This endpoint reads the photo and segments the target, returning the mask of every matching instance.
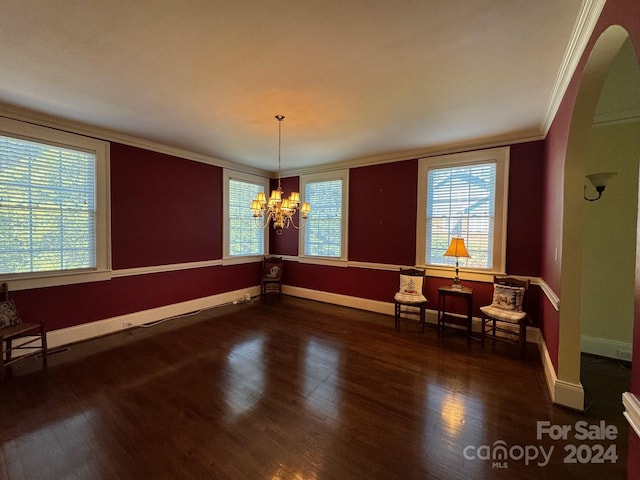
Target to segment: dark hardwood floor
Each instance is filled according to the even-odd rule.
[[[393,317],[287,297],[278,302],[220,307],[185,318],[77,344],[51,355],[48,370],[40,371],[37,359],[16,363],[12,376],[0,385],[0,479],[259,479],[282,480],[331,479],[625,479],[628,430],[620,402],[600,402],[597,384],[612,388],[602,373],[583,372],[596,377],[589,392],[593,407],[582,414],[551,405],[536,347],[529,344],[528,359],[521,360],[516,346],[467,343],[463,331],[450,328],[439,338],[433,328],[421,333],[415,324],[402,323],[400,331],[393,330]],[[575,440],[576,423],[583,420],[590,428],[603,422],[618,431],[616,440]],[[574,444],[581,460],[596,458],[598,444],[616,449],[617,462],[563,463]],[[537,421],[572,428],[566,439],[537,438]],[[500,462],[485,457],[501,450],[506,445],[507,458]],[[539,448],[554,449],[546,466]],[[529,462],[521,456],[535,451],[539,456]]]

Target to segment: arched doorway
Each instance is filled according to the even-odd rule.
[[[584,164],[586,173],[617,172],[602,198],[593,202],[585,202],[583,212],[583,261],[581,317],[580,321],[582,354],[581,359],[582,380],[585,392],[585,408],[606,403],[619,404],[622,393],[630,388],[630,364],[632,353],[634,314],[635,255],[638,191],[638,173],[640,153],[640,66],[631,40],[627,39],[616,56],[602,89],[596,110]],[[589,198],[598,198],[595,189],[587,182],[586,192]]]
[[[591,295],[599,283],[606,281],[605,275],[598,279],[592,255],[602,245],[595,245],[596,240],[587,234],[593,229],[593,206],[584,200],[585,175],[594,172],[586,170],[602,167],[600,171],[611,170],[613,166],[607,168],[607,158],[593,158],[595,139],[593,124],[601,94],[611,68],[626,42],[632,48],[628,34],[621,26],[612,26],[602,33],[591,52],[583,73],[573,112],[566,154],[564,177],[561,283],[560,287],[562,298],[559,327],[558,381],[570,386],[571,395],[566,405],[581,410],[584,406],[584,392],[580,381],[581,325],[586,309],[595,308],[591,298],[585,302],[585,294]],[[635,223],[628,228],[627,235],[634,235],[627,244],[623,257],[635,259]],[[635,135],[626,132],[637,153],[640,146],[640,130],[635,127]],[[626,266],[615,265],[606,268],[628,268],[627,274],[632,280],[635,273],[635,262],[631,260]],[[637,167],[638,159],[636,153],[634,175],[636,201],[633,205],[633,215],[637,215]],[[613,247],[615,240],[614,232],[608,231],[610,236],[598,239]],[[633,318],[633,288],[625,300]],[[636,79],[629,87],[640,95],[640,80]],[[606,209],[608,204],[603,201],[597,208]],[[629,56],[634,62],[637,69],[637,55]],[[607,275],[614,275],[613,270],[608,270]]]

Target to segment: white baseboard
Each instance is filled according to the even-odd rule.
[[[584,390],[581,383],[577,384],[560,380],[557,380],[555,384],[555,399],[554,403],[582,412],[584,411]]]
[[[552,402],[578,411],[584,411],[584,390],[582,385],[564,381],[558,379],[545,342],[543,336],[538,334],[538,344],[547,386]]]
[[[390,315],[394,315],[394,304],[389,302],[385,302],[356,297],[316,290],[314,290],[293,286],[283,285],[282,290],[283,294],[337,305],[349,307]]]
[[[51,349],[120,331],[133,327],[181,315],[230,303],[242,297],[248,292],[251,296],[258,296],[261,288],[257,286],[228,292],[142,311],[52,331],[47,333],[48,349]]]
[[[629,361],[631,361],[632,355],[632,344],[627,342],[614,341],[612,340],[582,335],[581,338],[581,351],[587,353],[605,357]]]
[[[556,403],[555,402],[555,385],[557,381],[557,377],[554,366],[551,360],[544,338],[540,334],[538,343],[542,364],[548,391],[550,395],[552,402]]]
[[[255,286],[244,289],[211,296],[102,320],[48,332],[47,339],[49,348],[54,348],[127,329],[137,325],[141,325],[199,310],[213,307],[228,303],[249,293],[253,296],[259,295],[260,287]],[[394,315],[394,304],[390,302],[385,302],[291,286],[282,285],[283,293],[293,296],[390,315]],[[527,341],[536,342],[539,335],[538,329],[528,328]],[[427,322],[437,324],[437,310],[427,309]],[[151,272],[133,269],[129,271],[119,271],[116,276],[147,273]],[[182,265],[172,266],[169,270],[209,265],[180,264]],[[479,318],[473,318],[473,328],[475,332],[480,332],[480,322]]]
[[[259,285],[249,288],[238,290],[155,308],[47,332],[47,341],[49,349],[53,349],[74,343],[113,333],[160,320],[230,303],[248,293],[252,296],[257,296],[261,293]],[[283,285],[283,293],[288,295],[389,315],[394,315],[394,304],[390,302],[385,302],[315,290]],[[437,310],[428,310],[426,321],[433,324],[437,323]],[[528,341],[536,341],[533,337],[537,338],[536,329],[529,328],[528,333]],[[474,318],[473,331],[480,331],[480,322],[479,318]],[[22,351],[15,354],[20,355]]]
[[[132,327],[138,326],[200,310],[211,308],[232,302],[248,293],[252,296],[258,296],[260,292],[260,286],[256,286],[248,288],[224,293],[142,311],[47,332],[47,340],[49,349],[51,349],[128,329]],[[390,302],[385,302],[315,290],[283,285],[282,290],[284,294],[317,301],[394,316],[394,304]],[[538,329],[529,327],[527,331],[527,341],[537,343],[540,336]],[[437,310],[427,310],[426,322],[433,324],[437,323]],[[480,332],[480,318],[473,318],[473,328],[474,332]]]
[[[394,316],[394,303],[367,299],[328,292],[291,286],[283,285],[282,290],[284,294],[316,301],[359,309]],[[539,329],[534,327],[527,327],[527,342],[537,343],[541,335]],[[426,323],[437,324],[437,310],[427,309],[426,314]],[[481,332],[481,319],[475,316],[472,320],[472,330],[477,333]],[[450,327],[464,329],[464,326],[456,325],[450,325]],[[501,332],[497,332],[497,336],[508,336]],[[516,331],[517,327],[512,327]]]

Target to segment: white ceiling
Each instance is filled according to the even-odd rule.
[[[0,18],[0,101],[228,161],[272,171],[277,169],[277,113],[287,117],[283,124],[282,169],[286,170],[463,144],[540,137],[554,87],[584,0],[194,0],[178,2],[174,0],[3,0]]]

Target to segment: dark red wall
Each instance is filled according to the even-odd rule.
[[[255,286],[260,278],[260,263],[252,263],[232,266],[218,266],[114,278],[108,281],[17,291],[11,293],[24,321],[44,320],[49,331],[104,319],[166,305]]]
[[[398,162],[350,169],[349,174],[348,258],[352,261],[401,265],[414,265],[416,256],[415,240],[416,234],[418,160]]]
[[[375,300],[392,301],[393,293],[397,291],[398,283],[398,272],[383,270],[376,270],[348,267],[339,267],[293,262],[287,262],[283,270],[283,282],[288,285],[327,292]]]
[[[545,176],[543,180],[542,229],[540,263],[540,276],[556,294],[560,296],[560,281],[561,271],[560,264],[563,204],[562,206],[564,171],[564,158],[566,150],[566,138],[554,125],[568,123],[572,117],[566,108],[561,107],[545,140]],[[545,296],[541,300],[542,305],[541,309],[542,315],[540,320],[543,334],[550,357],[557,373],[558,369],[559,341],[559,313]]]
[[[542,181],[544,177],[544,141],[511,145],[510,154],[509,191],[507,229],[506,271],[511,274],[523,275],[536,277],[540,275],[540,267],[543,195],[542,190]]]
[[[292,227],[283,230],[279,236],[275,230],[269,226],[269,253],[273,255],[279,255],[298,256],[298,239],[299,231]],[[281,178],[281,185],[285,195],[288,197],[292,191],[300,192],[299,177],[294,177]],[[277,179],[271,179],[270,186],[271,189],[276,189],[278,184]],[[299,213],[294,214],[294,221],[295,225],[300,226]]]
[[[118,269],[222,259],[222,168],[134,147],[111,143],[111,203],[112,267]]]

